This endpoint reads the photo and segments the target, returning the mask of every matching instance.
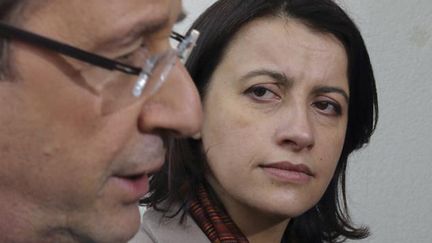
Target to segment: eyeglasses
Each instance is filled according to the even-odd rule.
[[[7,24],[0,22],[0,37],[8,39],[15,39],[50,50],[92,65],[100,67],[96,70],[89,69],[80,73],[81,77],[85,79],[88,84],[96,93],[102,97],[102,112],[105,114],[114,112],[131,104],[143,97],[147,98],[155,94],[160,88],[166,79],[175,64],[178,58],[185,63],[199,36],[199,32],[195,30],[190,31],[186,37],[174,32],[169,36],[180,43],[176,47],[169,49],[163,52],[151,55],[146,47],[142,46],[133,52],[116,60],[107,58],[49,38],[17,28]]]

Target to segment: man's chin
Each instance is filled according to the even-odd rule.
[[[121,213],[116,214],[111,214],[108,212],[102,216],[94,222],[90,223],[94,228],[92,240],[87,242],[110,243],[119,243],[128,242],[132,238],[133,238],[138,231],[140,226],[140,220],[141,218],[139,209],[137,205],[128,205],[126,209],[123,209]]]

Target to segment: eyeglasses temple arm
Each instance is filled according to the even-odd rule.
[[[69,45],[58,42],[54,40],[49,39],[39,35],[15,28],[11,26],[0,23],[0,35],[6,38],[13,39],[13,38],[32,43],[44,48],[52,50],[87,63],[88,63],[110,70],[117,70],[126,73],[135,75],[139,75],[141,73],[142,69],[125,64],[97,55],[91,53],[74,47]]]

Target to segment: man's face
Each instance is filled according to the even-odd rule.
[[[148,190],[148,175],[159,168],[164,161],[165,151],[161,134],[172,132],[182,135],[191,135],[198,131],[201,121],[201,109],[198,95],[193,83],[183,66],[178,61],[165,83],[155,95],[109,114],[101,114],[101,98],[93,88],[97,89],[98,68],[27,43],[12,41],[10,45],[10,58],[15,74],[14,81],[0,81],[0,135],[0,235],[19,237],[25,242],[59,241],[71,236],[83,241],[108,242],[126,242],[138,229],[140,220],[137,202]],[[181,13],[181,2],[177,0],[73,0],[46,1],[38,6],[30,6],[27,10],[25,20],[19,23],[19,27],[109,58],[120,60],[144,44],[152,53],[162,52],[169,47],[168,38],[172,27]],[[45,235],[45,239],[35,239],[40,235]]]

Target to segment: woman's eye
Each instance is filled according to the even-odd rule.
[[[275,92],[270,89],[263,86],[255,85],[257,86],[253,86],[248,89],[247,89],[245,93],[255,99],[265,101],[269,100],[280,99],[280,95],[279,97]]]
[[[322,112],[329,115],[341,115],[342,111],[341,106],[338,104],[334,102],[326,101],[318,101],[313,104],[313,106],[320,110]]]

